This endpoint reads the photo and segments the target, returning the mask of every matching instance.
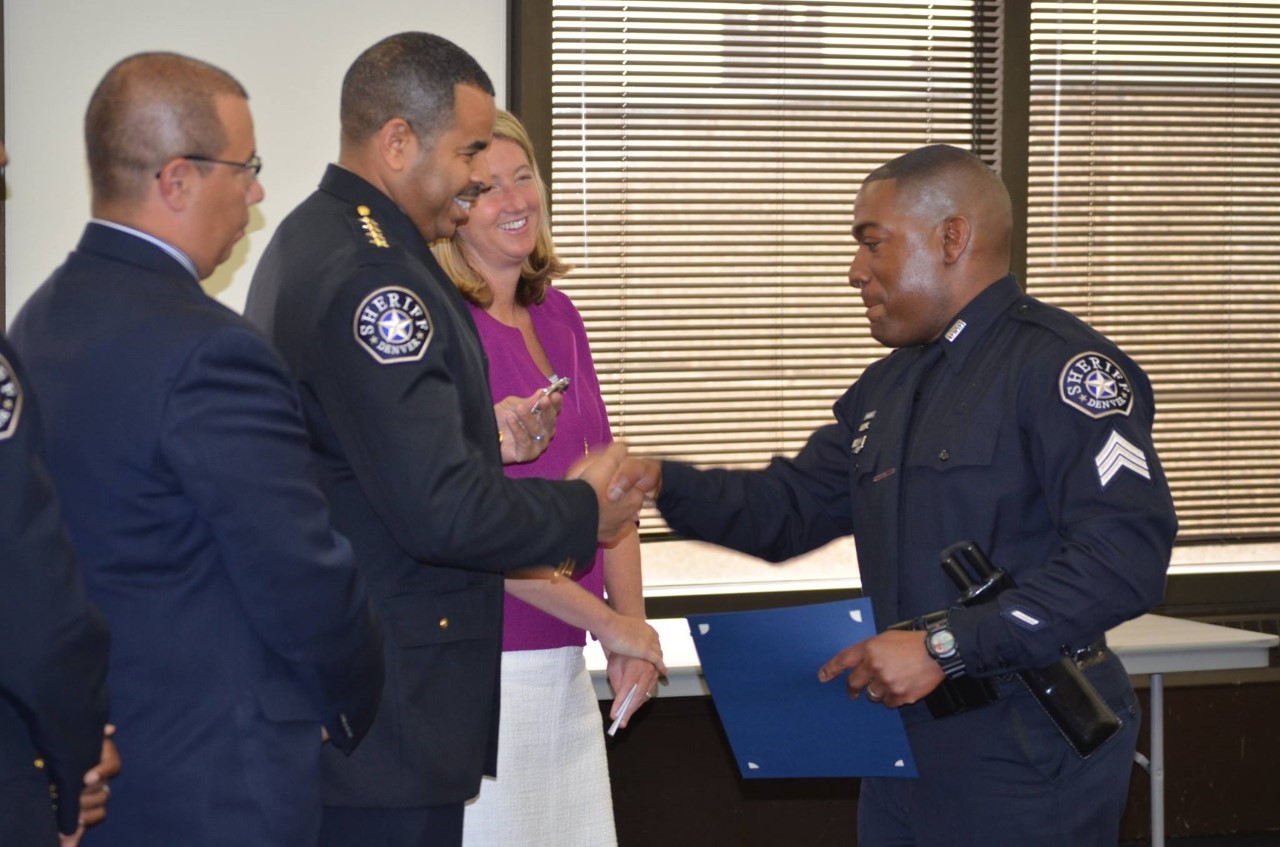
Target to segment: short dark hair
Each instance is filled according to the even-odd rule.
[[[1007,273],[1012,237],[1012,212],[1009,192],[999,175],[975,154],[961,148],[940,144],[917,148],[875,169],[864,179],[864,185],[883,180],[896,180],[898,188],[907,194],[913,209],[947,215],[963,210],[983,233],[982,245],[1003,268],[1001,275]]]
[[[936,144],[918,148],[902,155],[875,169],[865,178],[864,183],[893,179],[902,184],[912,184],[950,172],[968,172],[972,174],[984,174],[998,181],[998,177],[982,159],[968,150],[946,144]]]
[[[141,197],[152,174],[172,158],[187,155],[218,156],[228,141],[215,105],[216,95],[229,95],[248,99],[248,93],[234,77],[214,65],[175,53],[149,52],[132,55],[115,64],[98,84],[89,102],[85,119],[85,138],[94,202],[114,202]]]
[[[345,140],[361,142],[373,135],[392,118],[401,117],[410,124],[419,140],[426,144],[432,143],[437,135],[452,125],[456,85],[471,85],[492,96],[495,91],[489,77],[472,56],[449,40],[433,34],[421,32],[404,32],[384,39],[362,52],[348,70],[343,80],[340,108],[342,134]]]

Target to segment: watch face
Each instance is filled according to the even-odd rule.
[[[956,652],[956,641],[951,631],[946,628],[940,628],[928,633],[927,644],[930,653],[936,658],[949,658]]]

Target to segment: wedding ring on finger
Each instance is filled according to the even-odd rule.
[[[879,703],[883,701],[883,693],[878,692],[868,685],[866,689],[867,696],[870,701],[875,703]]]
[[[540,443],[545,440],[545,435],[540,433],[533,436],[533,441]]]

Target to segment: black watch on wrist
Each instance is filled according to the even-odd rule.
[[[948,679],[965,676],[965,666],[963,658],[959,654],[957,644],[947,618],[943,617],[939,620],[929,624],[926,629],[925,640],[926,651],[939,665]]]

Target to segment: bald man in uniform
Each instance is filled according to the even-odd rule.
[[[696,470],[682,463],[649,461],[637,485],[649,492],[674,530],[778,562],[852,533],[864,588],[871,598],[881,634],[841,651],[818,672],[824,683],[846,673],[849,693],[901,710],[920,774],[918,779],[864,779],[857,820],[859,845],[1115,845],[1141,716],[1127,674],[1105,645],[1104,632],[1147,611],[1161,599],[1176,525],[1171,495],[1152,442],[1153,396],[1147,376],[1115,344],[1077,319],[1024,293],[1008,269],[1012,226],[1008,193],[998,177],[973,154],[939,144],[909,152],[870,173],[855,201],[853,234],[858,244],[848,281],[861,294],[873,338],[895,351],[870,366],[834,407],[835,422],[818,429],[798,455],[757,471]],[[1014,673],[1055,663],[1070,655],[1120,720],[1121,729],[1088,758],[1077,755]],[[1017,582],[991,602],[960,608],[957,589],[939,567],[939,553],[960,540],[973,540]],[[990,679],[999,699],[951,716],[935,717],[921,700],[947,679]],[[915,631],[883,631],[898,621],[918,622]]]

